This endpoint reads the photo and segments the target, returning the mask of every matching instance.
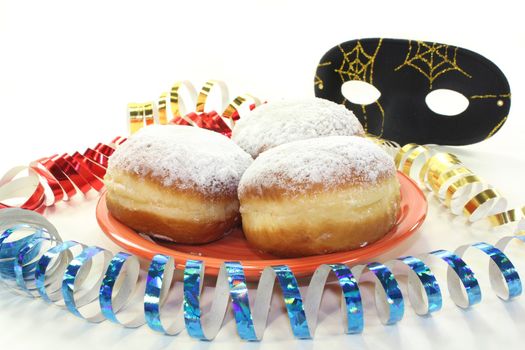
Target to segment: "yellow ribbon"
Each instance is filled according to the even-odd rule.
[[[381,146],[393,156],[398,169],[416,181],[423,188],[433,193],[437,199],[453,213],[457,215],[463,214],[472,222],[486,219],[493,226],[499,226],[519,221],[525,217],[525,208],[508,209],[506,200],[503,196],[464,165],[456,155],[449,153],[437,151],[435,146],[410,143],[402,147],[395,142],[379,138],[373,135],[366,136]],[[128,111],[130,134],[134,133],[146,125],[155,124],[168,124],[168,105],[171,112],[171,118],[181,117],[191,125],[195,125],[193,121],[185,116],[190,112],[204,113],[212,90],[216,90],[220,93],[221,105],[216,110],[222,111],[221,116],[230,121],[230,127],[234,126],[233,116],[240,111],[241,105],[250,102],[260,106],[260,100],[248,94],[238,96],[229,102],[228,88],[224,82],[216,80],[208,80],[198,92],[189,81],[180,81],[173,84],[169,93],[163,92],[157,101],[150,101],[143,103],[128,103]]]
[[[444,152],[439,152],[435,146],[426,145],[408,144],[402,147],[392,142],[378,138],[372,135],[367,135],[373,140],[393,154],[396,167],[404,173],[419,182],[420,186],[433,193],[439,201],[457,215],[463,214],[472,222],[486,220],[494,227],[517,222],[525,218],[525,207],[508,210],[506,199],[496,190],[466,167],[456,155]]]
[[[163,125],[168,124],[170,119],[180,117],[186,121],[191,125],[195,125],[191,119],[186,117],[188,113],[193,112],[201,113],[205,112],[207,103],[212,90],[218,90],[219,95],[221,102],[220,106],[215,107],[216,110],[221,111],[220,115],[224,118],[230,120],[230,127],[233,128],[234,124],[233,118],[236,113],[240,115],[240,107],[246,103],[252,103],[257,106],[261,104],[260,100],[253,96],[248,94],[239,95],[229,102],[229,94],[227,85],[223,82],[218,80],[209,80],[203,86],[197,95],[196,89],[190,81],[179,81],[173,84],[169,92],[163,92],[160,96],[157,101],[151,101],[140,103],[128,103],[129,130],[131,135],[146,125],[157,124]],[[171,118],[167,117],[171,111]]]

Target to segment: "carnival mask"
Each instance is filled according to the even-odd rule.
[[[315,80],[315,96],[342,103],[354,112],[369,133],[404,144],[408,143],[462,145],[479,142],[494,135],[506,121],[510,106],[510,88],[505,76],[495,64],[479,54],[462,48],[436,43],[406,40],[372,38],[348,41],[334,47],[323,56],[317,68]],[[451,90],[462,95],[469,106],[457,115],[442,115],[432,110],[427,103],[427,94],[443,90]],[[380,92],[380,98],[366,105],[353,103],[342,94],[342,85],[349,81],[361,81],[372,85]]]

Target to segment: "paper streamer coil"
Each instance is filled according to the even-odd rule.
[[[386,325],[395,324],[403,318],[407,298],[417,314],[423,316],[439,311],[443,301],[442,290],[427,261],[438,260],[447,265],[447,288],[454,303],[464,309],[481,302],[482,294],[476,275],[462,257],[467,250],[475,248],[489,257],[488,271],[492,288],[501,300],[509,300],[522,294],[522,282],[513,264],[504,251],[512,240],[525,241],[525,236],[511,236],[502,238],[495,246],[482,242],[462,246],[454,251],[437,250],[419,257],[407,256],[389,261],[384,264],[375,262],[351,267],[341,264],[320,265],[312,276],[306,293],[300,291],[298,283],[292,271],[286,266],[272,266],[265,269],[260,277],[254,302],[250,296],[242,265],[237,262],[224,262],[218,275],[211,309],[205,314],[200,304],[205,268],[201,260],[189,260],[185,262],[183,280],[173,282],[183,284],[182,304],[165,311],[166,303],[174,277],[174,262],[172,258],[158,254],[151,260],[144,285],[139,283],[139,266],[137,257],[123,252],[114,255],[105,249],[93,246],[88,247],[73,241],[63,242],[53,225],[37,213],[21,209],[5,209],[0,211],[0,273],[2,284],[20,293],[62,306],[76,316],[96,323],[107,320],[133,329],[146,323],[153,331],[175,336],[185,329],[191,337],[203,340],[211,340],[219,333],[229,305],[233,311],[238,333],[242,340],[261,340],[265,330],[275,283],[280,288],[293,335],[300,340],[314,337],[324,289],[330,274],[334,276],[341,291],[341,314],[344,319],[344,333],[361,333],[364,327],[363,304],[360,288],[363,274],[368,271],[374,284],[376,309],[382,323]],[[142,296],[142,310],[129,320],[121,321],[119,312],[131,306],[133,295]],[[393,272],[395,265],[401,265],[407,273],[407,296],[401,292],[400,283]],[[172,313],[178,309],[182,311],[172,324],[166,325],[161,314]],[[100,257],[101,272],[92,276],[93,259]]]
[[[171,88],[169,94],[165,92],[161,93],[158,100],[141,103],[128,103],[128,116],[130,135],[147,125],[156,124],[164,125],[169,124],[192,125],[216,131],[230,137],[233,126],[240,117],[241,106],[248,103],[250,110],[261,104],[259,99],[249,94],[238,95],[230,103],[228,87],[224,82],[217,80],[208,80],[198,92],[190,81],[177,81]],[[220,102],[216,109],[210,110],[206,107],[213,89],[218,91]]]
[[[372,135],[366,136],[379,144],[393,156],[398,169],[418,182],[419,186],[433,193],[437,199],[455,215],[464,215],[472,222],[486,220],[494,227],[518,222],[522,219],[522,226],[525,221],[525,207],[513,209],[508,209],[507,201],[500,193],[465,166],[458,157],[453,154],[444,152],[438,152],[434,146],[426,146],[414,144],[408,144],[402,147],[394,142],[378,138]]]
[[[395,324],[403,318],[407,299],[418,315],[428,315],[441,309],[443,301],[442,286],[431,271],[429,260],[439,260],[447,266],[447,288],[454,303],[464,309],[481,302],[482,292],[475,274],[461,256],[472,247],[488,256],[490,281],[493,291],[504,301],[522,295],[521,278],[504,250],[512,240],[525,241],[521,234],[502,238],[495,246],[482,242],[462,246],[454,251],[437,250],[418,257],[402,257],[382,264],[377,262],[350,267],[337,263],[319,266],[312,277],[306,295],[301,292],[293,272],[286,266],[273,266],[265,269],[259,281],[255,303],[248,293],[247,282],[240,262],[225,262],[221,268],[216,284],[214,302],[209,312],[203,313],[200,302],[205,267],[200,260],[185,261],[181,313],[172,324],[167,324],[162,315],[173,310],[165,310],[174,274],[174,261],[167,256],[157,255],[151,260],[145,283],[139,281],[140,269],[137,257],[123,252],[114,255],[101,247],[89,247],[74,241],[63,242],[53,226],[44,218],[33,211],[41,212],[48,206],[94,189],[100,192],[108,160],[115,148],[126,139],[118,137],[108,145],[98,144],[82,153],[56,155],[40,159],[25,167],[16,167],[7,172],[0,181],[0,201],[17,197],[25,198],[22,209],[11,208],[6,204],[0,204],[0,279],[2,284],[11,290],[62,306],[78,317],[94,322],[110,321],[131,328],[146,324],[156,332],[174,335],[185,329],[192,338],[212,340],[220,331],[228,306],[232,307],[239,337],[244,340],[261,340],[265,331],[275,280],[281,291],[294,336],[301,339],[314,337],[324,287],[330,274],[335,277],[340,288],[345,333],[361,333],[364,327],[362,294],[360,288],[364,272],[372,277],[375,288],[375,303],[380,320],[385,324]],[[474,174],[453,154],[436,152],[433,147],[410,144],[401,147],[392,141],[372,138],[392,154],[399,169],[417,180],[455,214],[465,215],[472,221],[487,219],[495,226],[518,222],[525,214],[525,208],[507,210],[507,202],[497,191]],[[232,125],[239,116],[238,108],[247,101],[253,101],[252,108],[260,102],[248,95],[236,97],[220,114],[205,109],[207,98],[213,88],[220,88],[223,107],[228,101],[224,84],[209,80],[198,95],[188,82],[175,83],[169,94],[163,92],[158,102],[128,105],[130,129],[133,133],[145,125],[168,123],[168,109],[172,116],[172,123],[204,127],[229,135]],[[142,297],[142,312],[123,318],[123,311],[137,304],[132,301],[137,292]],[[408,275],[407,294],[401,292],[400,283],[392,271],[401,266]],[[188,113],[181,91],[186,91],[196,110]],[[102,268],[101,273],[92,272],[95,259]]]
[[[11,169],[0,179],[0,209],[13,207],[3,202],[11,199],[21,197],[25,199],[23,203],[17,206],[24,209],[32,210],[42,213],[46,207],[51,206],[61,201],[66,201],[79,193],[85,194],[92,189],[99,192],[104,188],[103,179],[107,166],[108,158],[114,152],[115,148],[127,139],[118,136],[108,145],[100,143],[93,148],[89,148],[83,153],[65,154],[42,158],[31,163],[27,166],[18,166]]]
[[[397,167],[407,175],[418,180],[421,187],[433,192],[439,200],[455,214],[467,216],[470,222],[488,220],[492,226],[499,226],[520,221],[525,217],[525,206],[521,208],[508,210],[506,199],[498,192],[462,164],[458,157],[450,153],[438,152],[434,147],[414,144],[408,144],[402,147],[395,142],[379,138],[373,135],[366,135],[382,146],[394,157]],[[156,118],[155,115],[166,115],[165,105],[171,105],[172,123],[192,125],[206,128],[220,132],[231,137],[231,128],[239,117],[238,108],[247,101],[253,101],[251,109],[260,104],[259,100],[250,95],[242,95],[237,97],[224,109],[228,99],[228,90],[226,84],[220,81],[210,80],[205,83],[198,95],[193,85],[187,81],[177,82],[172,86],[168,104],[166,92],[162,94],[156,109],[154,101],[141,104],[129,104],[139,112],[129,114],[130,129],[132,133],[144,126],[154,123],[167,124],[167,118]],[[219,89],[221,100],[222,119],[217,113],[205,113],[205,107],[209,94],[214,89]],[[185,106],[189,104],[195,106],[196,113],[188,113]],[[189,102],[185,102],[180,91],[187,91],[186,98]],[[223,125],[225,117],[230,120],[230,127]]]
[[[435,147],[412,144],[408,144],[402,147],[395,142],[368,135],[394,157],[398,169],[418,181],[421,187],[430,191],[455,215],[464,215],[472,222],[487,220],[493,227],[517,222],[521,220],[520,227],[525,227],[525,207],[512,209],[508,209],[506,199],[496,190],[471,171],[454,154],[436,151]],[[108,145],[99,143],[93,148],[89,148],[83,153],[56,155],[40,159],[25,167],[16,167],[7,172],[0,180],[0,208],[10,208],[2,202],[9,198],[22,197],[26,200],[17,207],[39,212],[62,200],[67,200],[79,192],[84,194],[93,189],[101,191],[108,160],[116,147],[127,139],[118,136]],[[175,82],[169,93],[163,93],[157,102],[133,103],[128,104],[128,122],[132,133],[147,125],[172,123],[205,128],[219,132],[229,137],[234,123],[239,117],[239,111],[242,104],[250,103],[251,110],[261,103],[257,98],[247,94],[238,96],[228,104],[229,96],[226,84],[220,81],[211,80],[206,82],[198,94],[193,85],[187,81]],[[209,97],[213,90],[217,90],[221,101],[219,110],[223,110],[222,115],[206,108]],[[27,176],[18,177],[26,170]],[[168,121],[168,111],[172,119]]]
[[[80,193],[85,194],[91,190],[99,192],[104,188],[103,180],[110,156],[119,145],[127,140],[122,137],[117,137],[108,144],[100,143],[82,153],[55,155],[39,159],[26,166],[17,166],[8,171],[0,180],[0,209],[5,208],[18,207],[42,213],[46,207],[51,206],[61,201],[66,201]],[[133,103],[128,104],[128,123],[131,135],[146,125],[157,124],[168,124],[191,125],[216,131],[230,137],[233,124],[239,119],[241,107],[247,103],[250,110],[260,104],[259,99],[248,94],[241,95],[229,102],[228,88],[224,82],[213,80],[206,82],[198,94],[192,84],[187,81],[175,82],[169,93],[163,93],[157,102]],[[208,108],[208,98],[216,88],[222,103],[217,107],[224,112],[220,114]],[[13,206],[4,202],[16,198],[24,198],[24,202]],[[168,118],[168,111],[171,115],[171,119]]]

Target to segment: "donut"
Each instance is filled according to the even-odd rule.
[[[131,137],[113,153],[109,160],[107,172],[104,179],[107,190],[107,208],[111,215],[124,224],[142,233],[161,239],[179,243],[198,244],[213,241],[225,235],[239,222],[239,204],[237,194],[238,183],[243,173],[253,161],[250,155],[245,152],[228,138],[218,133],[191,126],[167,125],[156,125],[143,128]]]
[[[235,124],[232,133],[232,140],[255,158],[262,152],[279,145],[293,141],[315,138],[325,136],[343,136],[364,135],[363,127],[353,113],[342,105],[320,98],[307,98],[299,100],[284,100],[266,103],[248,113]]]
[[[261,251],[281,257],[298,257],[350,250],[365,246],[379,240],[395,225],[400,207],[400,185],[397,179],[395,166],[391,157],[373,142],[361,137],[351,136],[331,136],[297,141],[278,146],[260,154],[243,175],[239,184],[240,209],[244,234],[251,245]]]

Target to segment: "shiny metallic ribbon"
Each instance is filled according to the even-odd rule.
[[[430,191],[455,215],[465,215],[472,222],[486,220],[494,227],[517,222],[520,229],[525,229],[525,207],[508,209],[506,200],[500,193],[465,166],[458,157],[450,153],[438,152],[435,147],[411,144],[401,147],[394,142],[367,135],[379,144],[394,157],[398,169],[415,179],[421,187]],[[13,207],[4,202],[14,198],[25,198],[24,202],[14,206],[42,213],[47,206],[51,206],[62,200],[68,200],[79,192],[85,194],[91,190],[101,191],[109,157],[118,145],[125,141],[125,138],[117,137],[108,145],[100,143],[82,153],[55,155],[37,160],[26,166],[18,166],[8,170],[0,180],[0,209]],[[231,137],[231,129],[238,118],[240,108],[243,104],[250,103],[250,110],[261,103],[258,99],[248,94],[238,96],[229,103],[227,85],[220,81],[210,80],[205,83],[198,94],[192,84],[187,81],[175,82],[169,93],[162,93],[158,101],[128,104],[128,120],[131,134],[135,132],[146,125],[171,123],[198,126],[219,132]],[[208,100],[213,89],[218,91],[222,100],[218,110],[223,110],[222,114],[206,109]],[[173,118],[168,121],[168,111]]]
[[[381,322],[386,325],[395,324],[403,318],[407,298],[418,315],[425,316],[440,310],[443,302],[442,289],[430,267],[430,260],[438,260],[447,265],[447,288],[454,303],[461,308],[468,308],[482,301],[482,291],[475,274],[462,257],[468,249],[477,249],[489,258],[488,272],[492,288],[499,298],[506,301],[521,295],[523,288],[521,280],[512,262],[504,252],[509,243],[514,240],[525,242],[525,236],[510,236],[500,239],[495,246],[482,242],[460,246],[454,252],[438,250],[416,257],[408,256],[381,263],[375,262],[350,267],[342,264],[326,264],[319,266],[312,276],[306,293],[302,292],[292,271],[285,265],[266,267],[260,276],[254,303],[251,298],[241,262],[225,262],[220,269],[210,310],[203,313],[200,303],[205,267],[201,260],[186,260],[182,281],[174,281],[175,262],[172,257],[157,255],[151,260],[145,282],[140,282],[139,273],[140,269],[137,257],[123,252],[114,255],[101,247],[88,247],[73,241],[63,242],[52,224],[36,212],[20,209],[1,209],[0,214],[0,279],[2,284],[14,291],[62,306],[74,315],[96,323],[106,320],[131,328],[147,324],[153,331],[174,336],[185,329],[192,338],[211,341],[220,330],[229,306],[233,312],[238,334],[242,340],[257,341],[263,339],[276,281],[286,308],[293,337],[300,339],[308,339],[314,336],[324,289],[330,275],[334,276],[341,291],[341,312],[344,322],[344,333],[362,333],[364,325],[363,299],[360,289],[365,274],[375,287],[375,304]],[[183,302],[175,307],[179,312],[171,324],[167,325],[162,313],[173,314],[173,308],[166,310],[166,302],[174,283],[183,283]],[[120,320],[120,311],[132,307],[137,297],[142,299],[142,312],[136,312],[129,320]],[[402,267],[407,277],[406,296],[401,290],[399,281],[393,271]],[[98,256],[100,272],[93,272],[94,261]]]
[[[393,156],[398,169],[416,181],[420,187],[434,194],[437,199],[455,215],[465,215],[471,223],[484,220],[494,227],[520,222],[519,227],[525,229],[525,207],[509,209],[505,198],[496,189],[466,167],[456,155],[438,151],[436,146],[428,145],[407,144],[402,147],[394,142],[378,138],[372,135],[367,135]]]
[[[153,124],[172,124],[191,125],[216,131],[230,137],[233,126],[240,117],[241,106],[248,103],[251,110],[261,103],[259,99],[249,94],[239,95],[230,101],[228,87],[224,82],[217,80],[208,80],[198,93],[193,84],[188,81],[179,81],[173,84],[169,93],[163,92],[157,100],[140,103],[128,103],[129,132],[133,134],[145,126]],[[219,95],[220,103],[213,109],[209,109],[209,97],[215,89]]]
[[[92,190],[99,192],[104,188],[103,180],[110,156],[119,145],[127,140],[122,137],[117,137],[108,144],[99,143],[94,148],[89,148],[82,153],[54,155],[31,162],[28,166],[18,166],[8,170],[0,180],[0,209],[5,208],[18,207],[43,213],[46,207],[51,206],[61,201],[66,201],[80,193],[85,194]],[[162,93],[158,101],[128,104],[128,123],[131,134],[149,124],[170,124],[190,125],[210,129],[230,137],[234,122],[240,118],[241,107],[246,104],[250,110],[261,103],[258,98],[247,94],[238,96],[229,102],[227,85],[221,81],[211,80],[205,83],[199,93],[189,81],[176,81],[169,93]],[[216,89],[221,101],[220,105],[216,107],[223,112],[219,114],[210,108],[208,99]],[[16,198],[24,198],[23,202],[13,206],[4,202]]]
[[[462,164],[458,157],[450,153],[438,152],[434,146],[426,145],[408,144],[402,147],[395,142],[368,135],[392,155],[399,170],[417,180],[421,187],[434,193],[439,200],[456,215],[465,215],[471,222],[486,220],[494,227],[521,221],[520,226],[525,227],[525,207],[512,209],[507,208],[507,201],[500,193]],[[143,127],[154,123],[163,124],[169,123],[165,106],[171,106],[172,123],[198,126],[219,132],[229,137],[234,123],[239,117],[239,107],[248,101],[253,101],[252,108],[260,104],[259,100],[250,95],[242,95],[237,97],[225,108],[228,98],[228,88],[222,81],[210,80],[205,83],[198,94],[194,86],[188,81],[175,82],[169,94],[163,92],[157,103],[153,101],[140,104],[132,103],[128,105],[130,132],[133,133]],[[218,90],[222,101],[219,110],[224,110],[220,117],[216,112],[205,113],[205,109],[209,94],[214,89]],[[195,111],[191,112],[185,107],[195,105]],[[230,120],[230,127],[224,124],[225,118]],[[186,92],[185,99],[182,92]]]
[[[108,159],[117,147],[127,139],[117,136],[111,143],[107,144],[98,143],[94,148],[89,148],[82,153],[78,152],[71,154],[54,155],[49,157],[42,158],[32,162],[27,166],[18,166],[8,170],[0,180],[0,209],[13,207],[3,202],[12,199],[21,197],[25,199],[23,203],[16,206],[25,209],[36,211],[42,213],[46,207],[51,206],[61,201],[67,201],[78,193],[87,194],[91,189],[99,192],[104,188],[103,179],[106,171]]]
[[[145,323],[154,331],[171,335],[179,334],[185,327],[190,337],[211,341],[219,332],[228,307],[232,307],[239,336],[245,340],[259,340],[263,337],[276,279],[282,292],[293,335],[297,338],[311,338],[314,334],[324,287],[330,274],[335,276],[341,289],[342,313],[345,324],[345,333],[359,333],[364,329],[363,305],[359,286],[363,275],[368,273],[375,285],[375,298],[378,315],[384,324],[394,324],[403,318],[406,296],[418,315],[426,315],[438,311],[443,303],[441,288],[426,261],[438,259],[448,266],[447,285],[451,298],[460,308],[467,308],[481,301],[481,289],[473,272],[461,257],[468,248],[475,248],[489,257],[489,275],[493,290],[504,301],[522,294],[522,284],[513,264],[503,252],[512,240],[525,241],[523,236],[504,237],[494,246],[482,242],[461,246],[454,252],[439,250],[417,257],[403,257],[383,264],[377,263],[350,267],[340,264],[320,265],[312,276],[306,298],[302,295],[293,272],[286,266],[267,267],[260,278],[255,302],[251,303],[242,266],[239,262],[224,262],[218,277],[213,305],[208,313],[202,313],[200,300],[205,268],[201,261],[186,261],[183,282],[184,294],[179,316],[168,326],[162,315],[173,279],[174,260],[159,254],[152,259],[145,282],[141,284],[138,258],[123,252],[113,255],[103,248],[86,246],[74,241],[63,242],[53,226],[46,219],[32,211],[42,212],[45,207],[70,198],[78,192],[87,193],[90,189],[101,190],[108,158],[117,146],[126,139],[118,137],[110,145],[99,144],[81,154],[54,156],[38,160],[25,167],[16,167],[7,172],[0,181],[0,201],[16,197],[27,198],[21,207],[29,210],[15,209],[0,203],[0,282],[13,291],[54,303],[91,322],[107,320],[128,327],[138,327]],[[399,169],[417,179],[421,186],[431,191],[456,214],[464,213],[473,221],[488,218],[494,226],[518,221],[523,216],[520,210],[504,210],[506,202],[494,189],[485,184],[452,154],[436,152],[431,146],[407,145],[401,148],[393,142],[373,138],[394,156]],[[189,82],[176,83],[169,94],[163,93],[158,103],[128,105],[131,132],[153,123],[166,124],[168,105],[173,116],[172,122],[209,128],[229,135],[223,123],[229,119],[231,127],[238,116],[238,107],[251,97],[239,97],[227,106],[221,115],[205,111],[206,99],[213,87],[218,87],[225,102],[224,85],[210,80],[197,95]],[[403,295],[392,269],[402,266],[408,275],[407,296]],[[133,306],[136,295],[143,299],[143,311],[126,318],[123,311]],[[185,88],[196,107],[194,112],[187,112],[181,93]],[[103,272],[92,272],[96,259]],[[28,175],[19,177],[26,170]]]

